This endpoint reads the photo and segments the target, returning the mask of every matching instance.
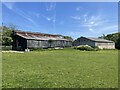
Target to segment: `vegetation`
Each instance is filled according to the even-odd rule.
[[[3,88],[117,88],[118,86],[118,51],[116,50],[110,50],[106,51],[102,50],[96,52],[94,51],[88,52],[90,51],[81,51],[73,49],[65,49],[63,50],[50,50],[40,51],[36,51],[25,53],[11,53],[5,52],[1,55],[3,55],[3,59],[2,64],[3,65],[2,69],[3,73],[2,72],[3,84],[2,82]]]
[[[74,48],[78,50],[89,51],[96,51],[101,50],[97,47],[93,48],[93,47],[86,45],[82,45],[74,47]]]
[[[63,36],[65,40],[66,39],[73,41],[72,37],[68,36]]]
[[[12,24],[8,26],[4,25],[1,27],[2,32],[1,30],[0,35],[1,33],[2,37],[0,41],[2,41],[2,45],[5,46],[10,46],[11,45],[13,40],[12,37],[12,30],[16,30],[16,26]]]
[[[109,34],[105,36],[106,35],[102,34],[104,35],[98,38],[102,38],[116,42],[115,43],[115,47],[118,49],[120,49],[120,31],[119,33]]]
[[[9,28],[5,26],[3,26],[2,37],[2,44],[6,46],[7,46],[11,45],[12,41],[11,34],[12,34],[12,30]]]
[[[117,47],[120,51],[120,35],[119,33],[118,38],[116,42],[116,49]]]
[[[0,46],[0,48],[4,51],[12,50],[12,46]]]

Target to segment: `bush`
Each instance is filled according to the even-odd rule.
[[[101,50],[97,47],[93,48],[93,47],[86,45],[82,45],[74,47],[74,49],[86,51],[96,51]]]
[[[4,51],[11,50],[12,50],[12,46],[1,46],[0,48]]]
[[[93,49],[95,49],[95,51],[102,50],[97,46]]]
[[[30,48],[30,51],[43,51],[48,48]]]

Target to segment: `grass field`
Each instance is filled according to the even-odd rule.
[[[19,88],[17,87],[32,88],[113,88],[118,87],[118,51],[116,50],[95,51],[82,51],[70,49],[67,49],[63,50],[57,50],[35,51],[27,53],[3,53],[3,79],[3,83],[2,83],[4,88],[14,87]]]

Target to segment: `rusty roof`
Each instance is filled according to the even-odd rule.
[[[71,40],[66,39],[60,35],[47,34],[41,33],[36,33],[28,32],[14,31],[16,35],[17,35],[26,39],[39,40],[51,40],[49,39],[54,40],[58,40],[69,41]]]

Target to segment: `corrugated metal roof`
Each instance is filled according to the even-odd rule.
[[[83,37],[93,41],[100,42],[106,42],[113,43],[113,41],[108,40],[100,38],[87,37]]]
[[[19,31],[15,32],[16,34],[17,35],[26,39],[40,40],[51,40],[49,39],[54,40],[58,40],[71,41],[67,39],[64,39],[62,36],[58,35],[47,34],[37,33],[23,32],[17,32]]]

